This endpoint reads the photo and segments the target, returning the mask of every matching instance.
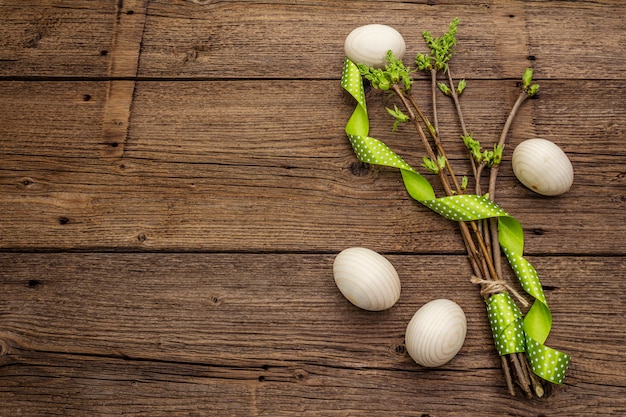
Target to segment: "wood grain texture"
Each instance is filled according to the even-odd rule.
[[[425,29],[438,34],[454,17],[461,16],[456,74],[462,77],[517,78],[521,67],[527,66],[529,57],[554,71],[541,73],[539,77],[623,78],[626,64],[625,35],[626,24],[616,10],[624,6],[618,1],[585,3],[582,8],[574,2],[386,2],[383,8],[377,1],[329,2],[309,2],[297,5],[290,2],[264,2],[251,5],[246,2],[210,2],[205,6],[183,1],[156,1],[151,3],[150,30],[144,40],[142,75],[149,76],[177,75],[187,77],[245,77],[335,78],[337,73],[334,67],[343,61],[343,40],[354,27],[374,22],[384,22],[393,26],[403,34],[408,46],[407,55],[413,56],[425,47],[420,33]],[[587,58],[601,66],[602,70],[585,64]],[[248,51],[244,61],[239,60],[242,50]],[[607,39],[607,26],[614,35]]]
[[[432,415],[585,415],[583,404],[594,403],[598,415],[615,415],[625,411],[624,343],[622,265],[618,258],[532,258],[537,269],[544,273],[555,324],[550,343],[575,355],[567,383],[545,401],[531,402],[505,394],[481,300],[467,277],[468,269],[463,256],[389,256],[401,276],[404,291],[397,306],[383,313],[371,313],[354,308],[338,292],[332,280],[332,255],[222,254],[7,254],[1,255],[3,291],[0,305],[3,319],[0,388],[7,410],[17,410],[29,401],[29,413],[63,414],[64,407],[76,407],[79,413],[106,413],[118,408],[130,415],[185,415],[212,411],[212,415],[245,415],[279,414],[370,415],[375,412],[409,416],[421,413]],[[468,338],[458,357],[440,369],[425,369],[413,364],[403,347],[404,329],[413,313],[426,301],[441,296],[458,301],[468,316]],[[590,287],[571,277],[582,276],[598,285]],[[446,273],[433,280],[433,274],[444,269]],[[581,297],[594,303],[580,303]]]
[[[119,2],[117,6],[115,24],[112,31],[111,49],[108,53],[110,57],[108,73],[108,77],[113,78],[108,82],[106,99],[104,103],[103,126],[102,136],[106,143],[118,150],[118,154],[122,154],[127,140],[129,122],[131,115],[131,108],[135,91],[135,81],[119,79],[117,78],[136,78],[143,34],[145,25],[147,4],[146,0]]]
[[[335,81],[266,82],[260,95],[257,81],[138,82],[127,141],[110,140],[97,127],[108,114],[111,97],[105,95],[107,83],[64,82],[30,83],[5,82],[2,89],[7,137],[4,141],[0,202],[5,218],[0,244],[3,248],[172,250],[283,251],[337,250],[361,242],[376,242],[388,250],[425,253],[464,250],[454,226],[409,199],[395,170],[360,166],[343,135],[343,125],[353,106]],[[574,188],[563,198],[542,198],[525,189],[514,177],[508,163],[502,169],[498,201],[527,227],[529,253],[621,253],[622,248],[615,245],[626,229],[623,135],[626,130],[626,99],[618,90],[598,82],[542,82],[542,97],[527,103],[513,128],[507,162],[513,146],[524,139],[538,135],[557,142],[569,154],[576,171]],[[474,81],[464,96],[467,123],[478,139],[495,141],[516,92],[515,82]],[[383,107],[391,103],[383,96],[371,93],[373,135],[383,138],[418,168],[423,152],[407,128],[391,135]],[[442,134],[447,140],[450,158],[463,161],[459,174],[469,173],[449,102],[441,110]],[[484,96],[485,91],[501,92],[496,98]]]
[[[102,77],[107,75],[110,58],[108,54],[111,43],[111,37],[116,15],[116,0],[107,0],[98,2],[62,0],[27,1],[4,1],[0,6],[2,14],[2,25],[0,25],[0,76],[57,76]]]
[[[622,17],[623,3],[619,0],[586,2],[564,1],[538,2],[512,1],[471,1],[387,2],[381,8],[378,1],[315,1],[303,3],[288,1],[193,1],[183,0],[123,1],[120,9],[113,0],[99,2],[57,0],[41,2],[3,3],[3,24],[0,28],[0,76],[105,76],[114,59],[108,53],[122,38],[114,36],[119,19],[130,20],[146,19],[139,74],[146,77],[241,78],[337,78],[336,67],[343,61],[343,39],[354,27],[373,22],[384,22],[397,28],[406,39],[410,56],[425,50],[420,31],[441,32],[455,16],[461,17],[456,74],[461,77],[500,78],[519,78],[520,68],[535,63],[541,78],[566,78],[623,79],[626,66],[626,23]],[[135,52],[130,49],[130,63]]]
[[[0,1],[0,416],[375,416],[610,416],[626,414],[626,337],[623,235],[626,231],[626,96],[626,6],[621,0],[579,1],[482,1],[465,0],[359,1],[68,0]],[[455,16],[462,17],[452,75],[469,80],[462,99],[469,130],[484,143],[494,142],[516,97],[517,82],[524,68],[532,65],[541,87],[539,99],[526,102],[514,123],[499,180],[498,202],[524,225],[527,256],[539,273],[554,317],[548,345],[574,355],[565,383],[537,402],[508,396],[478,289],[469,282],[469,269],[457,228],[408,198],[397,171],[357,163],[343,130],[355,103],[339,87],[344,37],[357,25],[383,22],[399,29],[407,41],[409,58],[423,48],[422,29],[439,35]],[[367,246],[388,256],[400,274],[404,291],[396,307],[381,313],[362,312],[343,298],[331,280],[334,255],[348,246]],[[418,307],[435,298],[450,298],[460,303],[468,318],[468,337],[459,355],[440,369],[424,369],[412,362],[404,348],[404,328]],[[536,135],[554,141],[564,149],[574,164],[575,182],[570,192],[556,199],[536,196],[515,180],[509,162],[514,145]],[[388,94],[367,93],[373,136],[383,139],[417,168],[424,152],[405,125],[394,135],[384,107],[394,105]],[[443,140],[459,175],[470,172],[451,103],[443,99],[440,108]],[[413,92],[427,102],[429,81],[418,75]]]

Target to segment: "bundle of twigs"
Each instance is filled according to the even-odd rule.
[[[439,38],[434,38],[427,32],[422,33],[431,50],[429,55],[418,54],[416,61],[417,69],[429,73],[431,79],[433,122],[429,120],[411,94],[410,89],[412,84],[411,71],[389,51],[388,64],[384,70],[374,68],[359,64],[361,75],[369,81],[373,87],[391,91],[398,97],[402,108],[386,109],[396,120],[395,128],[400,123],[411,123],[415,129],[427,155],[424,159],[424,166],[437,175],[447,196],[460,195],[466,191],[468,182],[466,176],[459,181],[446,155],[439,132],[437,105],[437,96],[440,91],[453,100],[461,127],[462,137],[470,157],[475,185],[473,193],[479,196],[486,196],[493,201],[495,197],[498,171],[509,128],[518,110],[523,102],[537,93],[539,86],[532,83],[532,69],[527,69],[522,79],[520,93],[510,112],[499,139],[493,150],[485,151],[467,130],[459,98],[466,86],[464,79],[455,86],[448,62],[452,56],[458,19],[450,25],[450,31]],[[503,277],[500,247],[498,241],[498,218],[491,218],[475,221],[459,221],[458,225],[467,251],[473,274],[471,281],[481,286],[481,294],[485,300],[494,295],[507,292],[514,296],[523,307],[528,307],[528,302],[509,285]],[[544,386],[532,370],[525,352],[501,355],[502,367],[509,392],[515,396],[515,385],[519,386],[528,397],[544,396]],[[481,184],[481,175],[486,167],[490,170],[488,192],[484,194]],[[444,82],[438,82],[438,73],[444,73],[448,79]]]

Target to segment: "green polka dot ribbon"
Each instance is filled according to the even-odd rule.
[[[570,355],[555,350],[544,345],[552,326],[552,317],[536,271],[523,256],[524,239],[522,227],[518,221],[489,199],[478,195],[456,195],[437,198],[429,181],[420,174],[382,142],[369,136],[369,122],[362,78],[356,64],[347,58],[342,72],[341,85],[357,101],[357,105],[346,125],[346,133],[358,159],[366,163],[396,168],[400,169],[405,187],[411,197],[447,219],[455,221],[471,221],[497,217],[499,242],[506,257],[522,287],[535,300],[525,317],[507,293],[496,294],[486,300],[488,314],[496,347],[500,355],[504,355],[517,352],[526,352],[534,373],[543,378],[554,383],[561,384],[570,361]]]

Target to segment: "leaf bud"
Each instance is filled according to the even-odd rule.
[[[532,82],[533,74],[533,69],[531,68],[527,68],[524,73],[522,79],[522,88],[523,90],[527,90]]]
[[[440,83],[437,83],[438,88],[447,96],[450,96],[451,94],[451,90],[448,86],[448,85],[442,82],[438,82]]]

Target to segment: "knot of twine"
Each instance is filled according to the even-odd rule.
[[[524,307],[528,307],[529,305],[528,301],[523,297],[513,288],[504,280],[487,280],[480,278],[476,276],[471,276],[471,282],[475,284],[481,285],[480,293],[483,298],[487,300],[490,296],[504,292],[508,292],[512,294],[520,303]]]

